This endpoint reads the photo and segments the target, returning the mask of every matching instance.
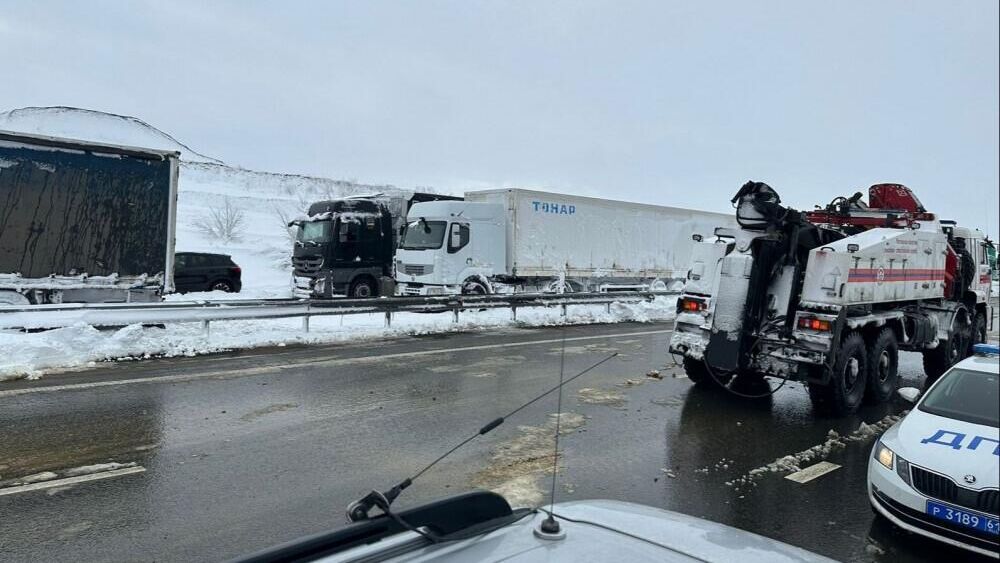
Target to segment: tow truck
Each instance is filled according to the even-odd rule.
[[[900,350],[921,352],[928,384],[971,353],[973,343],[985,342],[988,323],[992,325],[990,256],[996,249],[981,231],[943,220],[927,210],[909,188],[899,184],[871,185],[866,204],[862,193],[836,198],[827,206],[805,213],[783,205],[777,192],[763,182],[747,182],[732,199],[739,228],[717,228],[713,238],[695,234],[696,243],[682,296],[678,299],[676,325],[669,347],[670,353],[682,356],[686,374],[696,384],[733,389],[735,381],[769,377],[805,382],[816,412],[839,415],[855,412],[863,402],[876,403],[890,400],[898,387],[898,354]]]

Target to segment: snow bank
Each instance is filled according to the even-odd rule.
[[[36,333],[0,332],[0,381],[25,377],[36,378],[50,371],[92,367],[98,361],[140,359],[155,356],[191,356],[225,350],[295,343],[332,343],[431,333],[455,332],[509,326],[549,326],[563,324],[613,323],[627,321],[645,322],[672,319],[675,313],[675,297],[662,297],[650,302],[612,305],[610,313],[604,305],[570,305],[565,319],[558,308],[523,308],[518,310],[518,322],[514,322],[508,309],[462,312],[458,323],[454,323],[451,312],[435,314],[401,313],[394,315],[391,327],[385,327],[383,314],[364,314],[339,317],[312,317],[309,332],[303,332],[299,318],[249,321],[219,321],[212,324],[207,336],[198,323],[179,323],[160,328],[133,325],[117,330],[99,330],[86,324]]]

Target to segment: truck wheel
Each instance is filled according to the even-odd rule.
[[[866,403],[876,404],[891,400],[898,386],[898,343],[894,330],[885,327],[876,337],[869,347],[868,360],[869,371],[866,391],[864,397]]]
[[[701,387],[711,387],[718,388],[726,385],[733,375],[714,373],[715,377],[709,373],[704,361],[687,357],[683,357],[683,364],[685,373],[692,383]]]
[[[9,290],[0,291],[0,306],[15,306],[30,305],[30,302],[27,297],[18,292]]]
[[[374,280],[366,277],[362,277],[353,281],[350,286],[348,294],[350,298],[366,298],[378,296],[378,292]]]
[[[963,331],[956,331],[949,340],[940,341],[937,347],[923,352],[923,365],[926,378],[924,387],[928,387],[942,375],[953,365],[963,359],[967,355],[969,348],[969,339]]]
[[[842,340],[828,385],[809,383],[809,393],[814,409],[821,413],[842,416],[856,412],[861,403],[865,393],[867,376],[869,371],[867,368],[868,356],[864,340],[861,334],[854,332]]]
[[[972,346],[975,344],[986,343],[987,339],[987,322],[985,314],[982,312],[977,312],[974,318],[972,326],[972,337],[971,337],[966,355],[972,355]]]
[[[487,295],[489,292],[486,286],[481,282],[474,280],[467,280],[462,287],[462,295]]]

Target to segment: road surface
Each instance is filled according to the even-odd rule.
[[[616,352],[620,354],[565,388],[563,453],[556,491],[558,500],[609,498],[643,503],[704,517],[769,536],[843,561],[927,561],[968,559],[967,555],[875,524],[865,496],[865,472],[872,441],[863,436],[803,465],[826,461],[840,466],[801,483],[786,479],[787,470],[747,476],[778,458],[826,443],[831,430],[843,436],[904,409],[902,403],[864,409],[858,416],[838,420],[814,417],[804,388],[789,383],[768,399],[746,400],[693,387],[665,352],[672,325],[651,323],[489,331],[320,347],[282,347],[198,357],[110,363],[94,369],[0,384],[0,482],[51,471],[72,484],[0,494],[0,552],[4,561],[219,561],[309,533],[343,525],[345,505],[373,488],[387,489],[495,418],[557,384],[564,343],[567,377]],[[417,481],[396,503],[401,508],[475,487],[494,487],[518,502],[537,503],[546,499],[556,398],[554,394],[530,406],[488,436],[476,440]],[[906,384],[920,384],[919,356],[904,353],[900,365]],[[87,481],[89,472],[112,468],[111,477]],[[106,462],[124,465],[77,469]]]

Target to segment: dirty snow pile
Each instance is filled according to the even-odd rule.
[[[725,485],[734,486],[738,490],[743,486],[754,484],[756,480],[767,474],[785,472],[791,473],[802,470],[803,466],[812,462],[828,458],[830,454],[845,447],[849,443],[866,443],[880,435],[902,418],[909,411],[905,411],[897,415],[888,415],[872,424],[868,424],[862,421],[857,429],[846,436],[842,436],[833,429],[829,430],[826,441],[802,451],[781,457],[764,466],[753,469],[747,473],[731,481],[727,481]]]
[[[35,333],[0,331],[0,380],[40,376],[49,371],[91,367],[95,362],[119,359],[140,359],[155,356],[190,356],[226,350],[295,343],[332,343],[431,333],[456,332],[499,327],[551,326],[562,324],[610,323],[631,321],[640,322],[667,320],[674,318],[676,297],[660,297],[650,302],[612,304],[610,311],[603,305],[569,305],[566,318],[562,316],[560,308],[519,308],[516,323],[507,309],[462,312],[456,324],[451,313],[396,313],[389,328],[382,314],[313,317],[310,322],[310,332],[304,332],[299,318],[213,322],[207,335],[199,323],[177,323],[161,328],[132,325],[116,330],[98,330],[88,324]]]

